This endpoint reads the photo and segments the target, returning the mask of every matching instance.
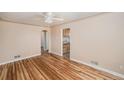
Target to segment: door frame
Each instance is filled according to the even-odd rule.
[[[70,30],[70,32],[71,32],[71,28],[68,27],[66,27],[61,29],[60,28],[61,38],[61,54],[59,55],[63,56],[63,31],[64,29],[68,29],[69,28]],[[71,40],[70,41],[70,59],[71,57]],[[71,33],[70,33],[70,39],[71,37]]]
[[[60,30],[61,32],[61,56],[63,56],[63,30],[64,28]]]
[[[43,29],[42,31],[41,29],[41,55],[42,53],[42,48],[43,44],[42,46],[43,42],[42,41],[43,37],[42,36],[43,36],[43,32],[47,31],[45,32],[47,32],[46,36],[46,40],[48,51],[49,52],[50,52],[50,48],[49,41],[50,43],[49,37],[50,39],[49,30]]]

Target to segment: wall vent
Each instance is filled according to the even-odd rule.
[[[18,55],[14,56],[14,59],[20,58],[21,56],[22,55]]]
[[[98,62],[96,61],[90,61],[90,63],[94,65],[98,65]]]

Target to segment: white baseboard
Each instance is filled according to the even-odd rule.
[[[80,63],[94,68],[100,70],[114,75],[119,77],[124,78],[124,75],[113,71],[111,70],[106,69],[95,65],[93,65],[89,63],[78,60],[72,58],[70,59],[76,62],[79,62]]]
[[[54,52],[50,52],[53,54],[57,55],[62,56],[61,54]]]
[[[104,68],[94,65],[93,65],[89,63],[88,63],[78,60],[71,58],[71,60],[75,61],[80,63],[94,68],[102,71],[107,72],[114,75],[119,77],[124,78],[124,75],[110,70]],[[33,55],[21,58],[13,60],[12,60],[5,62],[0,63],[0,65],[1,65],[14,62],[17,61],[29,58],[41,55],[42,54],[37,54]],[[51,52],[51,53],[61,56],[61,54],[55,52]]]
[[[36,54],[29,56],[16,59],[4,62],[0,63],[0,65],[1,65],[14,62],[17,61],[29,58],[41,55],[42,54]]]

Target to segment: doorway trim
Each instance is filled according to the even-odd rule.
[[[61,56],[63,56],[63,29],[65,28],[61,29],[60,28],[61,34]]]
[[[49,40],[50,36],[49,38],[50,34],[49,36],[49,31],[45,29],[41,30],[41,32],[41,54],[43,54],[43,51],[45,52],[46,51],[47,52],[48,51],[49,53],[50,48],[49,43],[50,41]],[[43,37],[44,33],[42,32],[46,32],[45,39],[43,39]],[[45,42],[46,46],[45,44],[45,48],[44,46],[43,43],[44,42]],[[43,47],[44,47],[44,49],[45,50],[42,50],[42,46]],[[44,40],[46,41],[42,41],[42,40]]]

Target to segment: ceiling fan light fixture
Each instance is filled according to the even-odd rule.
[[[44,15],[45,20],[44,21],[45,23],[50,24],[54,22],[55,21],[63,21],[64,19],[57,17],[54,16],[52,12],[48,12],[48,13],[45,14],[47,15]]]
[[[48,24],[53,23],[53,21],[51,17],[47,17],[45,20],[45,23],[50,23]]]

